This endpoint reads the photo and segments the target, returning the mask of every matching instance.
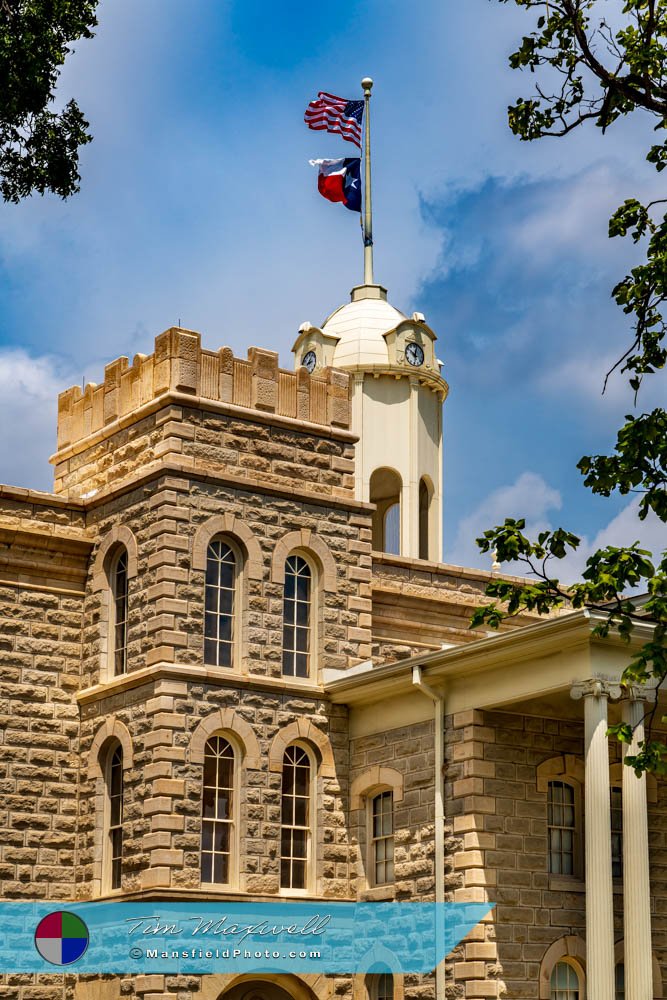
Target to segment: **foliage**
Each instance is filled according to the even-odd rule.
[[[91,141],[87,122],[75,101],[71,99],[60,112],[52,110],[59,73],[73,42],[81,38],[91,38],[97,21],[94,14],[99,0],[0,0],[0,190],[5,201],[18,202],[34,192],[43,193],[50,191],[65,198],[79,190],[78,154],[80,146]]]
[[[604,132],[624,116],[643,111],[654,119],[656,134],[667,130],[667,0],[624,0],[620,8],[604,0],[499,0],[525,8],[535,16],[534,28],[510,58],[511,67],[532,72],[536,91],[530,98],[520,98],[508,109],[510,128],[524,141],[551,136],[564,136],[589,120]],[[623,548],[608,546],[588,558],[581,583],[565,587],[553,572],[553,564],[578,547],[581,539],[566,530],[543,531],[535,542],[524,536],[525,521],[509,518],[476,540],[482,552],[495,551],[497,560],[523,565],[531,578],[523,583],[496,578],[485,589],[494,602],[476,609],[470,627],[486,624],[498,629],[505,618],[528,610],[543,614],[563,607],[590,608],[597,623],[593,633],[606,637],[614,629],[631,647],[631,661],[622,678],[626,685],[662,685],[667,679],[667,550],[656,560],[637,543]],[[616,210],[609,223],[609,237],[630,237],[645,257],[613,289],[612,296],[632,322],[632,340],[604,381],[617,369],[625,373],[637,399],[644,379],[665,368],[667,347],[664,309],[667,301],[667,217],[659,212],[667,199],[643,203],[632,197]],[[578,464],[586,486],[599,495],[640,493],[639,516],[644,520],[650,511],[667,523],[667,412],[660,407],[651,412],[626,416],[612,455],[584,456]],[[645,739],[638,744],[638,752],[625,758],[638,774],[645,770],[667,773],[667,747],[653,730],[657,699],[647,713]],[[650,147],[646,158],[661,172],[667,165],[667,139]],[[626,723],[609,729],[623,742],[631,742],[634,734]],[[647,593],[641,600],[626,595],[638,587]]]

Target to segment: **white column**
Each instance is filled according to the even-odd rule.
[[[419,379],[414,376],[409,376],[409,451],[407,463],[407,481],[403,483],[403,495],[405,502],[401,509],[403,531],[401,543],[401,554],[415,559],[419,557],[419,420]]]
[[[649,865],[647,801],[645,774],[638,778],[630,767],[623,766],[623,865],[625,965],[626,1000],[644,1000],[653,996]],[[623,703],[623,721],[629,723],[634,729],[633,743],[624,745],[624,754],[635,754],[638,749],[637,745],[644,737],[644,702],[640,700],[628,700]]]
[[[608,725],[607,710],[609,687],[602,679],[595,679],[573,687],[572,694],[574,698],[584,698],[585,744],[585,844],[586,886],[586,924],[587,1000],[611,1000],[615,993],[613,894],[611,855],[611,822],[609,761],[607,731]]]

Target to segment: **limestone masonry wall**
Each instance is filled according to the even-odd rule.
[[[81,632],[85,579],[91,544],[84,535],[82,510],[68,508],[44,494],[1,488],[0,497],[0,897],[4,898],[72,899],[76,877],[76,855],[79,724],[75,696],[81,681]]]
[[[585,884],[583,878],[552,875],[548,873],[547,812],[547,787],[538,787],[538,765],[566,754],[579,763],[576,773],[583,774],[583,725],[579,722],[492,712],[471,711],[448,717],[446,725],[447,768],[446,807],[450,864],[447,875],[448,897],[454,901],[495,902],[493,914],[474,929],[453,955],[448,969],[452,981],[471,998],[503,996],[539,1000],[541,963],[549,946],[569,935],[585,944]],[[664,781],[658,783],[657,801],[649,805],[654,952],[662,968],[662,976],[667,977],[667,923],[666,919],[667,873],[665,843],[667,792]],[[620,880],[614,895],[616,937],[619,942],[623,934],[623,900]],[[618,762],[618,745],[610,740],[610,763]],[[581,812],[577,829],[583,839]]]
[[[260,485],[280,490],[340,499],[354,499],[354,452],[350,435],[331,435],[311,424],[300,429],[277,422],[269,424],[252,411],[214,412],[205,406],[176,406],[165,400],[162,408],[100,438],[91,437],[75,452],[65,452],[55,458],[55,493],[88,498],[134,479],[144,478],[165,466],[199,477],[221,478],[248,487]]]
[[[238,672],[255,677],[281,678],[283,590],[279,573],[292,547],[311,551],[316,562],[322,552],[316,603],[315,660],[317,673],[324,667],[343,667],[370,657],[370,513],[364,509],[324,507],[294,499],[264,496],[260,492],[231,489],[221,484],[166,475],[92,510],[88,518],[98,540],[92,559],[96,564],[114,529],[121,523],[136,542],[137,570],[129,584],[130,621],[127,664],[131,672],[162,661],[202,667],[204,663],[203,635],[205,565],[195,565],[194,551],[198,531],[213,525],[210,535],[224,532],[237,542],[244,554],[238,657]],[[99,683],[105,676],[107,593],[94,574],[89,578],[84,627],[83,686]]]
[[[58,450],[54,458],[57,493],[75,490],[88,493],[120,477],[107,474],[109,465],[121,465],[124,471],[172,452],[196,455],[196,449],[185,447],[196,435],[179,434],[174,426],[163,428],[160,435],[154,435],[155,411],[162,409],[171,398],[214,412],[225,411],[249,419],[253,412],[255,425],[263,417],[275,417],[274,424],[293,420],[322,427],[322,435],[336,435],[336,431],[348,431],[350,424],[350,391],[348,374],[330,368],[311,376],[303,367],[297,373],[279,369],[277,353],[251,347],[247,360],[236,359],[228,347],[215,353],[201,349],[200,334],[173,327],[156,338],[154,355],[136,355],[131,367],[125,356],[106,366],[103,384],[70,388],[59,396],[58,419]],[[210,446],[214,425],[203,423],[197,443]],[[131,425],[136,429],[128,434],[118,434]],[[234,464],[227,456],[223,456],[223,464]],[[174,441],[168,438],[173,429]]]
[[[470,630],[470,620],[475,606],[491,602],[483,596],[486,585],[492,578],[491,572],[373,552],[372,590],[373,594],[373,616],[372,629],[373,657],[381,662],[389,662],[441,648],[444,644],[461,645],[476,641],[484,637],[484,629]],[[537,615],[524,614],[503,622],[500,631],[508,631],[539,620]],[[514,579],[503,574],[504,579]]]
[[[279,734],[299,722],[304,735],[313,726],[330,750],[319,769],[313,850],[318,874],[312,894],[349,899],[349,852],[345,814],[348,766],[346,710],[306,693],[266,691],[195,681],[162,679],[113,698],[113,716],[127,726],[132,741],[133,765],[125,775],[126,799],[123,889],[125,894],[160,887],[201,892],[200,871],[202,767],[194,752],[193,736],[201,722],[211,724],[211,731],[232,725],[232,716],[246,724],[252,732],[237,789],[236,820],[239,829],[238,868],[231,891],[275,895],[279,889],[280,806],[281,772],[271,767],[271,748]],[[95,778],[84,775],[81,794],[81,870],[78,891],[83,899],[100,892],[96,872],[98,816]],[[111,714],[111,700],[105,699],[83,710],[82,751],[86,760],[100,721]]]
[[[395,830],[395,880],[389,887],[382,887],[380,894],[383,898],[402,900],[418,898],[423,901],[434,899],[434,804],[433,785],[434,763],[434,735],[432,722],[424,722],[350,740],[350,784],[364,775],[369,775],[369,788],[376,782],[375,774],[380,768],[394,770],[401,775],[401,792],[395,792],[394,826]],[[369,842],[367,798],[362,796],[361,802],[351,802],[349,825],[355,856],[353,887],[360,899],[365,898],[368,887],[372,885],[366,848]],[[378,774],[381,779],[386,770]]]

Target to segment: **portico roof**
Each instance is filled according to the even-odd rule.
[[[613,632],[606,639],[593,634],[605,615],[587,610],[578,610],[501,634],[489,634],[469,644],[433,651],[386,665],[374,666],[369,662],[346,671],[324,670],[323,685],[332,701],[356,708],[406,695],[413,690],[413,672],[417,667],[429,685],[444,694],[447,713],[475,709],[501,709],[520,702],[548,703],[553,696],[565,693],[569,700],[569,690],[574,683],[599,676],[619,683],[632,652],[651,637],[652,625],[637,622],[629,645]]]

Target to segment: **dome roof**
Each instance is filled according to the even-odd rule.
[[[329,316],[323,325],[322,330],[339,338],[334,351],[333,366],[338,367],[372,364],[387,364],[389,359],[387,344],[383,335],[397,326],[406,316],[386,301],[386,291],[379,286],[369,286],[354,288],[352,295],[352,301],[340,307]]]

